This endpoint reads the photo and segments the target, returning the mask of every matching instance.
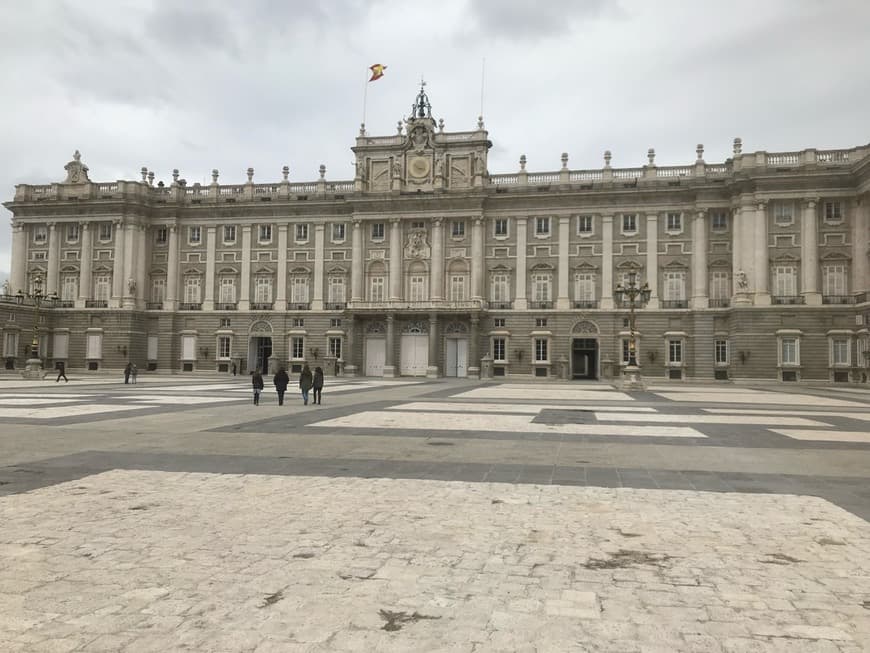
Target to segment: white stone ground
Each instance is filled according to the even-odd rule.
[[[0,500],[0,650],[7,651],[339,651],[601,651],[630,653],[861,652],[870,647],[870,524],[822,500],[811,497],[402,480],[114,471]]]

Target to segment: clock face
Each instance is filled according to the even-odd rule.
[[[426,157],[415,157],[410,159],[409,164],[409,173],[412,177],[419,178],[425,177],[429,174],[430,166],[430,160]]]

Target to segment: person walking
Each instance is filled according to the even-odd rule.
[[[255,406],[259,404],[260,395],[264,387],[263,378],[259,370],[255,370],[252,374],[253,402]]]
[[[299,386],[301,390],[304,405],[308,405],[309,390],[310,390],[313,384],[313,380],[312,373],[307,363],[303,367],[299,380]]]
[[[138,369],[136,365],[132,363],[131,370],[131,381],[133,384],[137,384]]]
[[[272,380],[275,386],[278,400],[278,406],[283,405],[284,395],[290,380],[288,374],[282,366]]]
[[[237,374],[237,367],[235,363],[233,363],[231,368],[232,370],[232,375],[235,377]]]
[[[58,362],[57,364],[58,374],[56,380],[57,383],[62,378],[67,382],[69,381],[65,373],[65,362]]]
[[[313,403],[319,405],[321,404],[322,389],[324,384],[324,377],[322,368],[318,366],[314,369],[313,380]]]
[[[124,369],[124,382],[125,384],[129,384],[132,371],[132,367],[131,363],[128,362]]]

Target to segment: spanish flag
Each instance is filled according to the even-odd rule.
[[[384,76],[384,71],[387,67],[386,65],[374,64],[368,68],[372,71],[372,75],[369,81],[375,81],[379,79]]]

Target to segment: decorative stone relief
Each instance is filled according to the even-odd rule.
[[[91,183],[87,175],[89,168],[81,162],[81,154],[77,149],[73,156],[73,160],[67,163],[64,168],[67,172],[67,176],[63,183],[68,184],[84,184]]]
[[[407,240],[404,253],[406,258],[417,259],[426,258],[430,258],[430,249],[425,231],[416,230],[409,234]]]

